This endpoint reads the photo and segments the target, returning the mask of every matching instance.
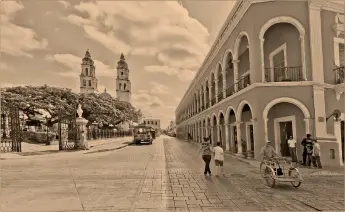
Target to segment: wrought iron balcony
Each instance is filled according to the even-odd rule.
[[[335,84],[340,84],[344,83],[344,66],[339,66],[341,67],[336,67],[338,68],[334,69],[335,73]]]
[[[212,107],[215,103],[216,105],[216,98],[213,98],[211,101],[211,105]]]
[[[302,66],[298,66],[294,67],[290,67],[270,68],[265,68],[265,76],[266,82],[277,82],[296,81],[303,81]]]
[[[235,85],[234,84],[230,86],[226,89],[226,97],[228,97],[234,94],[235,92]]]
[[[220,102],[223,98],[223,92],[220,92],[218,95],[218,102]]]
[[[239,80],[238,83],[238,90],[241,90],[247,87],[251,84],[250,79],[250,74],[246,75]]]

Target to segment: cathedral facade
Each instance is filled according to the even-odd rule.
[[[83,59],[82,59],[80,79],[80,93],[98,93],[98,80],[96,76],[96,68],[93,60],[89,51],[87,50]],[[131,82],[129,79],[129,72],[128,65],[123,54],[121,54],[120,59],[117,64],[116,90],[116,97],[121,101],[131,103]],[[105,89],[103,94],[108,94]]]

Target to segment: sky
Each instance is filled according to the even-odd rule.
[[[132,85],[132,103],[137,109],[141,109],[146,117],[161,118],[161,128],[167,127],[170,122],[175,119],[175,109],[188,87],[196,72],[201,65],[220,29],[235,3],[234,1],[106,1],[77,1],[32,0],[28,1],[0,1],[0,48],[1,52],[0,67],[0,83],[2,87],[22,85],[45,85],[69,88],[75,92],[79,92],[79,75],[81,71],[81,61],[88,48],[95,62],[98,87],[100,94],[106,88],[108,93],[116,97],[116,66],[122,52],[124,54],[130,70],[130,78]]]

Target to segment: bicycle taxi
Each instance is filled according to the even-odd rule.
[[[260,172],[262,176],[266,181],[267,185],[273,188],[274,187],[276,182],[289,182],[291,183],[293,187],[297,188],[301,185],[302,181],[302,176],[297,167],[293,166],[293,163],[283,158],[277,157],[275,157],[271,159],[264,159],[262,163],[261,161],[260,168]]]

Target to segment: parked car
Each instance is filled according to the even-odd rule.
[[[133,142],[136,144],[140,144],[144,142],[151,144],[152,144],[153,140],[152,130],[151,127],[143,126],[136,126],[135,128],[134,126],[133,133],[134,137]]]

